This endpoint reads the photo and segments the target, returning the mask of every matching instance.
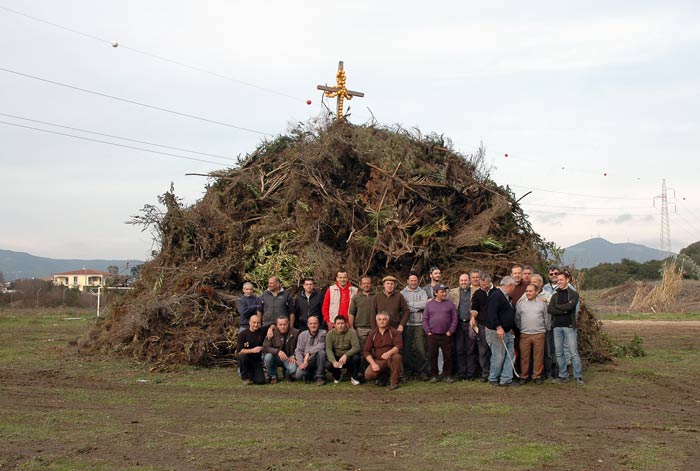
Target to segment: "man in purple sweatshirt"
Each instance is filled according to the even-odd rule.
[[[423,327],[428,337],[428,345],[431,376],[430,382],[438,382],[438,351],[442,350],[444,361],[443,374],[447,383],[455,382],[452,377],[453,372],[452,357],[452,336],[456,330],[458,319],[455,304],[447,298],[447,287],[443,284],[438,284],[433,288],[434,298],[427,303],[423,314]]]

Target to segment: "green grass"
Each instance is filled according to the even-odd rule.
[[[575,403],[575,412],[598,416],[597,400],[615,399],[607,409],[625,409],[625,397],[637,398],[639,384],[651,389],[650,403],[675,383],[697,384],[700,373],[700,350],[696,336],[681,330],[678,345],[645,339],[646,357],[618,359],[613,364],[586,369],[587,386],[528,386],[506,391],[480,383],[430,384],[414,381],[392,393],[371,385],[354,387],[349,384],[318,386],[283,383],[274,386],[244,387],[232,368],[181,367],[170,372],[150,373],[147,365],[127,360],[79,356],[68,343],[86,333],[95,320],[88,314],[76,322],[62,319],[79,315],[36,311],[13,312],[0,310],[0,469],[45,470],[169,470],[181,461],[196,469],[254,469],[246,464],[265,462],[257,469],[413,469],[556,469],[559,462],[567,469],[581,469],[577,452],[589,442],[581,435],[588,421],[575,421],[560,412]],[[649,414],[649,407],[618,416],[612,426],[629,427],[630,432],[614,440],[597,442],[610,469],[638,470],[680,469],[694,449],[695,427],[683,420],[698,403],[691,403],[682,414]],[[123,458],[134,450],[140,457],[138,467]],[[629,334],[619,329],[618,338]],[[534,416],[542,421],[525,420]]]

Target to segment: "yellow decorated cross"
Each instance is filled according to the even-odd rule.
[[[346,89],[346,77],[343,65],[343,61],[339,61],[338,67],[338,71],[336,75],[336,87],[330,87],[318,84],[317,89],[325,92],[325,96],[329,98],[337,98],[337,120],[343,120],[343,107],[345,99],[350,100],[353,96],[364,97],[364,93]]]

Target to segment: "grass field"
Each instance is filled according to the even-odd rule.
[[[37,470],[352,470],[501,469],[700,470],[700,325],[692,315],[675,316],[655,325],[644,316],[606,326],[611,338],[625,342],[635,334],[642,336],[648,356],[589,367],[585,372],[586,386],[544,384],[512,388],[494,388],[482,383],[437,384],[411,383],[393,392],[374,386],[282,384],[244,387],[231,369],[183,367],[169,373],[149,373],[149,366],[130,361],[79,356],[69,343],[85,333],[94,321],[92,313],[0,310],[0,469]]]

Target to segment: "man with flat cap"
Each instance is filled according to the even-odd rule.
[[[389,325],[402,333],[408,320],[410,313],[410,309],[404,297],[396,290],[397,280],[395,277],[389,275],[384,277],[382,281],[383,285],[383,289],[381,293],[376,294],[373,301],[373,310],[375,314],[382,312],[386,313],[389,317]],[[372,326],[376,326],[376,322]]]

